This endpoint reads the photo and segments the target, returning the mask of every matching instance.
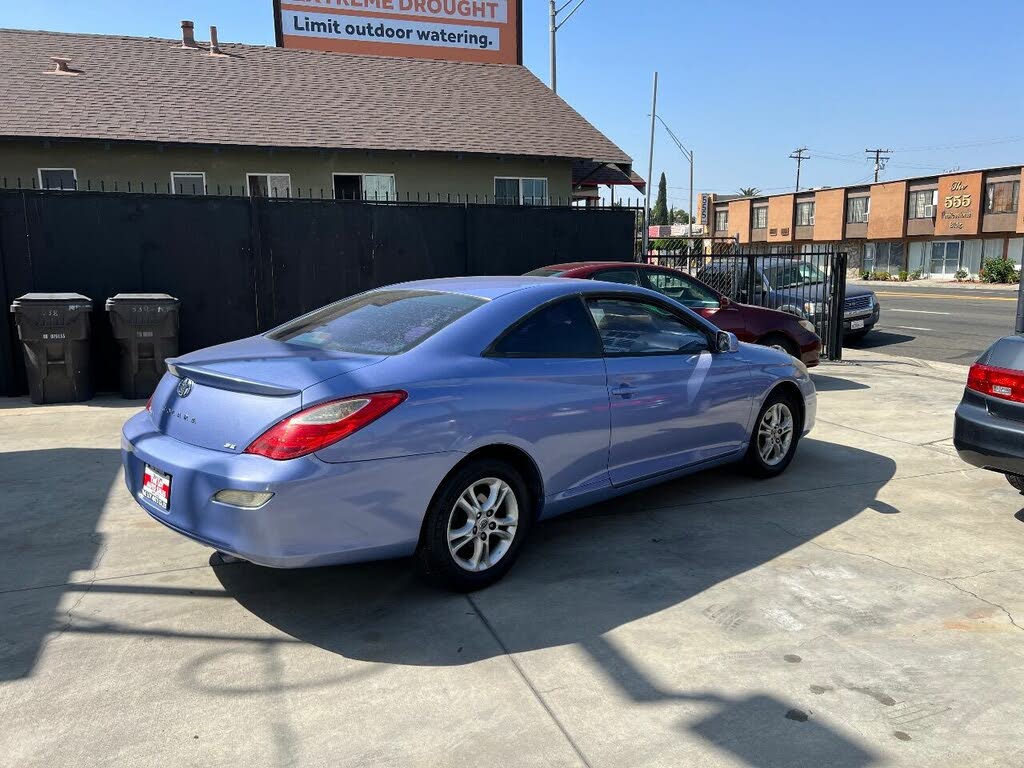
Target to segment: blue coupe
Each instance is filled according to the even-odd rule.
[[[709,467],[741,461],[759,478],[782,473],[815,420],[816,392],[804,365],[780,351],[741,343],[675,301],[643,288],[581,280],[512,277],[437,279],[382,288],[340,301],[264,334],[174,358],[146,409],[124,424],[122,446],[127,488],[152,518],[190,538],[247,562],[292,569],[416,554],[426,573],[456,589],[471,590],[491,584],[509,571],[536,521]]]

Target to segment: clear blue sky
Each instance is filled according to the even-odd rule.
[[[559,93],[634,157],[637,169],[646,176],[651,77],[656,68],[662,77],[658,112],[697,155],[696,190],[732,193],[744,185],[777,192],[794,183],[795,163],[787,156],[800,145],[810,146],[812,159],[805,163],[802,186],[839,185],[866,180],[872,172],[862,153],[867,146],[897,149],[883,178],[923,175],[947,169],[1024,163],[1024,59],[1021,55],[1024,3],[1019,0],[902,0],[846,2],[646,0],[589,0],[559,34]],[[154,0],[51,0],[29,3],[2,0],[1,26],[176,37],[181,18],[195,19],[198,33],[210,24],[218,24],[221,40],[273,45],[272,0]],[[524,0],[525,63],[545,82],[548,76],[547,0]],[[655,160],[655,178],[663,170],[668,174],[671,201],[677,208],[687,205],[688,166],[659,126]]]

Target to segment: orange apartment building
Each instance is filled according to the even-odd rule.
[[[1006,257],[1020,267],[1024,253],[1024,209],[1019,202],[1023,167],[1015,166],[875,183],[862,186],[812,189],[803,192],[750,198],[711,197],[709,208],[714,217],[708,222],[716,237],[735,239],[745,253],[795,253],[824,250],[847,251],[851,272],[872,271],[920,273],[920,278],[952,279],[961,269],[976,277],[984,260]]]

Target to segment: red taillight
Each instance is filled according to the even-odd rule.
[[[244,452],[278,460],[298,458],[322,449],[354,433],[376,420],[402,403],[408,397],[406,392],[389,392],[359,396],[317,405],[302,411],[278,423],[253,442]]]
[[[1024,403],[1024,372],[1000,368],[975,363],[970,369],[967,386],[971,390],[997,398]]]

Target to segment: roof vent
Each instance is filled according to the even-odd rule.
[[[194,23],[189,20],[181,20],[182,40],[182,48],[197,48],[197,46],[194,35]]]
[[[70,59],[65,57],[55,56],[51,56],[50,59],[55,64],[55,68],[48,72],[52,74],[67,75],[78,75],[79,71],[70,68]]]
[[[216,26],[210,26],[210,48],[209,52],[211,56],[223,55],[219,47],[218,34]]]

